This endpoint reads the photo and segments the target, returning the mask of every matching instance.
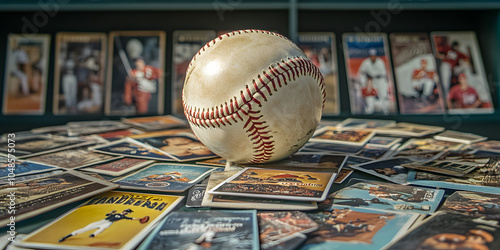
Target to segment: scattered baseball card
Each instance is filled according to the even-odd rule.
[[[146,131],[151,131],[164,130],[181,127],[186,127],[188,126],[187,122],[181,119],[171,115],[164,116],[154,116],[142,117],[126,118],[122,118],[122,122],[133,126]]]
[[[349,181],[348,186],[339,190],[332,195],[333,204],[337,205],[359,207],[384,210],[388,210],[426,214],[430,214],[436,211],[444,195],[444,190],[425,188],[374,181],[368,181],[357,179],[353,179]]]
[[[312,137],[309,141],[314,142],[332,143],[339,144],[354,146],[362,146],[366,144],[375,134],[373,131],[368,129],[350,130],[339,129],[335,127],[325,127],[316,131]]]
[[[353,169],[347,168],[342,168],[340,172],[337,175],[334,181],[335,184],[339,184],[344,182],[354,171]]]
[[[476,134],[461,132],[449,130],[447,130],[443,132],[434,136],[434,139],[439,140],[450,141],[459,143],[470,144],[486,140],[488,138],[487,137],[476,135]]]
[[[114,183],[119,184],[121,188],[143,190],[149,190],[169,192],[183,192],[199,182],[213,171],[219,171],[224,169],[215,167],[195,165],[186,164],[164,163],[156,163],[151,165],[119,179],[113,180]]]
[[[170,249],[238,249],[259,250],[259,233],[257,217],[255,210],[209,210],[205,211],[179,211],[173,212],[160,222],[156,228],[144,241],[137,250],[155,249],[153,250]]]
[[[310,172],[304,171],[294,171],[252,168],[246,168],[234,175],[215,187],[209,190],[208,193],[213,194],[266,198],[309,201],[321,201],[325,199],[336,175],[335,173]]]
[[[137,170],[146,166],[150,165],[155,162],[152,160],[141,159],[137,158],[124,157],[119,159],[110,161],[105,163],[97,164],[87,168],[83,169],[83,170],[102,174],[114,176],[120,176],[135,170]]]
[[[9,161],[7,158],[0,157],[0,179],[6,178],[10,175],[16,177],[44,172],[52,171],[58,169],[57,167],[39,163],[22,160]]]
[[[71,210],[50,223],[31,233],[17,245],[28,248],[63,249],[132,249],[138,245],[144,237],[184,198],[180,196],[114,191],[110,191],[93,197],[83,204]]]
[[[390,39],[391,43],[392,59],[397,86],[397,90],[399,103],[399,109],[401,114],[445,114],[445,108],[444,99],[435,61],[434,58],[429,37],[426,33],[390,33]]]
[[[463,161],[434,160],[423,162],[415,162],[411,163],[403,164],[404,167],[418,170],[431,172],[459,177],[463,176],[468,173],[469,173],[475,169],[484,165],[479,163]]]
[[[185,75],[189,64],[194,55],[207,43],[216,37],[216,32],[212,30],[179,30],[173,32],[172,59],[172,98],[171,96],[172,104],[172,114],[177,115],[184,115],[184,109],[182,103],[182,90],[184,85]]]
[[[295,234],[306,234],[314,231],[318,228],[318,224],[310,218],[305,213],[298,211],[280,211],[276,212],[258,212],[257,215],[259,223],[260,237],[260,249],[275,249],[274,247],[282,243],[286,243],[288,240],[293,239],[298,236]]]
[[[396,123],[396,122],[392,120],[386,120],[368,119],[352,118],[348,118],[336,125],[337,128],[348,129],[373,129],[375,128],[388,126],[397,124]]]
[[[67,125],[68,128],[67,131],[68,136],[74,136],[89,135],[99,133],[109,132],[117,130],[128,129],[129,126],[118,121],[100,120],[102,121],[88,121],[68,122]]]
[[[418,214],[393,211],[378,210],[352,207],[338,206],[334,205],[329,210],[313,213],[307,215],[319,224],[319,229],[308,234],[308,239],[301,248],[309,250],[330,249],[376,250],[381,249],[390,242],[405,232],[415,221],[419,216]]]
[[[391,135],[395,136],[418,137],[422,137],[427,135],[436,133],[444,131],[444,127],[435,126],[431,126],[411,123],[399,122],[399,123],[382,127],[376,128],[373,130],[378,134]]]
[[[0,220],[2,224],[9,223],[13,210],[15,213],[15,218],[16,222],[41,214],[48,212],[58,207],[80,200],[117,188],[118,185],[91,177],[87,175],[74,171],[55,171],[55,172],[33,175],[25,177],[16,177],[15,183],[4,183],[0,184],[0,192],[4,194],[4,201],[0,207]],[[8,194],[14,194],[15,202],[15,209],[9,208],[7,200],[11,200]]]
[[[106,144],[88,148],[89,150],[101,153],[119,156],[121,156],[146,159],[164,161],[175,161],[175,159],[163,152],[150,146],[144,144],[140,142],[134,140],[128,137]]]
[[[37,156],[31,157],[26,158],[27,160],[35,162],[54,166],[66,169],[74,169],[87,167],[92,165],[109,161],[117,159],[119,157],[114,156],[90,151],[86,146],[82,147],[68,149],[52,153],[45,154]]]
[[[23,115],[43,115],[45,110],[46,95],[48,78],[50,35],[46,34],[31,34],[27,35],[21,34],[9,34],[7,37],[7,49],[5,66],[3,90],[3,115],[10,115],[16,114]]]
[[[110,142],[112,141],[116,141],[124,138],[127,137],[138,134],[142,134],[144,132],[143,131],[132,128],[128,129],[120,130],[115,131],[97,134],[97,135],[106,140]]]
[[[350,168],[367,173],[398,184],[407,184],[408,170],[401,165],[411,162],[409,159],[405,158],[398,157],[384,160],[379,160],[366,163],[362,164],[354,165],[350,166]]]
[[[490,140],[486,141],[479,142],[472,144],[472,148],[483,151],[492,152],[496,152],[500,153],[500,141]]]
[[[500,228],[496,225],[490,225],[482,221],[476,220],[474,217],[466,216],[460,214],[439,212],[427,219],[421,224],[398,239],[387,248],[388,250],[405,249],[496,249],[500,248]]]
[[[465,113],[469,114],[482,113],[494,113],[491,94],[484,67],[477,39],[475,32],[469,31],[461,31],[459,32],[431,32],[432,41],[434,54],[436,58],[442,83],[447,106],[449,113]]]
[[[105,115],[120,115],[124,116],[141,115],[156,115],[163,114],[164,100],[164,90],[165,78],[164,74],[165,60],[166,35],[164,31],[115,31],[110,33],[109,44],[107,84],[105,110]]]
[[[340,154],[309,153],[305,153],[299,152],[292,155],[282,160],[268,163],[258,164],[239,164],[243,166],[256,168],[275,169],[289,170],[304,171],[304,170],[316,172],[325,172],[338,173],[343,167],[347,160],[347,156]]]
[[[333,115],[338,115],[340,112],[340,102],[338,82],[337,56],[336,49],[335,34],[330,32],[299,32],[297,40],[297,45],[313,63],[313,64],[317,66],[322,74],[324,79],[326,95],[326,100],[324,104],[323,114],[324,116]]]
[[[408,182],[409,184],[433,187],[446,188],[450,189],[471,191],[498,194],[500,191],[500,162],[499,158],[491,158],[488,163],[483,166],[477,168],[471,172],[461,177],[457,177],[453,176],[421,171],[414,171],[410,170],[408,174]]]
[[[406,157],[415,161],[427,161],[437,159],[447,153],[447,151],[456,152],[462,152],[468,148],[466,144],[459,143],[446,141],[436,140],[431,138],[421,139],[417,139],[413,138],[408,140],[407,142],[397,149],[397,153],[396,151],[393,156]]]
[[[339,144],[314,142],[308,141],[300,150],[300,152],[307,152],[328,153],[339,153],[354,154],[359,153],[362,149],[363,151],[363,146],[352,146]]]
[[[349,90],[349,95],[352,114],[380,114],[385,115],[397,113],[396,101],[394,83],[392,76],[392,68],[389,55],[389,47],[386,33],[343,33],[344,54],[345,58]]]
[[[104,89],[106,50],[106,39],[107,37],[105,33],[70,33],[60,32],[56,34],[56,53],[55,62],[54,85],[53,113],[57,115],[102,114],[102,110],[104,98]]]
[[[17,158],[25,158],[48,153],[81,146],[86,145],[93,143],[82,139],[82,138],[53,137],[42,136],[38,136],[34,137],[29,137],[15,140],[15,154]],[[0,154],[7,154],[9,151],[9,141],[0,142]]]
[[[469,216],[472,216],[476,218],[480,218],[485,221],[498,221],[498,217],[500,214],[500,194],[490,194],[477,192],[465,191],[456,191],[449,195],[448,197],[438,211],[441,211],[459,213]]]
[[[345,164],[346,167],[349,167],[353,165],[357,165],[373,161],[373,159],[357,156],[349,155]]]
[[[362,151],[361,151],[355,155],[358,156],[375,160],[380,160],[388,158],[392,155],[394,151],[398,148],[400,144],[396,144],[389,148],[385,148],[369,146],[365,146]]]
[[[287,210],[312,210],[317,208],[317,203],[314,201],[304,201],[286,200],[271,198],[261,198],[237,196],[225,195],[215,195],[205,192],[201,205],[207,207],[230,208],[244,209]],[[240,171],[228,171],[212,172],[207,182],[206,190],[209,190],[213,188],[239,172]]]
[[[200,160],[219,157],[211,151],[205,146],[191,133],[181,133],[173,134],[169,131],[165,132],[149,133],[133,136],[134,140],[138,141],[146,145],[150,146],[159,150],[170,156],[174,159],[180,162]]]
[[[402,138],[388,137],[378,136],[374,136],[376,137],[371,138],[366,145],[366,146],[370,147],[383,148],[390,148],[394,146],[396,144],[402,141]]]

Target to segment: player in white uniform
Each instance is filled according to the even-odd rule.
[[[21,84],[21,90],[24,96],[29,95],[29,88],[28,77],[26,72],[26,67],[30,66],[30,61],[28,55],[24,50],[20,48],[18,42],[13,39],[11,43],[11,46],[13,50],[13,58],[14,60],[13,65],[14,63],[11,73],[18,78]]]
[[[361,64],[358,73],[358,78],[359,82],[366,86],[367,78],[371,78],[374,86],[378,94],[378,101],[381,108],[384,114],[389,114],[389,95],[388,97],[389,84],[387,78],[387,71],[385,62],[381,58],[377,57],[377,50],[374,48],[369,48],[369,57],[364,60]]]

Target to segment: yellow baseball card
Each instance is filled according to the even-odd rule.
[[[24,247],[31,247],[53,249],[130,249],[137,245],[152,229],[152,227],[177,205],[184,198],[180,196],[163,195],[129,192],[111,191],[93,197],[82,205],[70,211],[46,226],[32,233],[17,245]]]

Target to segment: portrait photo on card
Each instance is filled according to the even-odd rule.
[[[184,111],[182,103],[182,91],[187,69],[190,62],[194,55],[207,43],[216,37],[216,32],[213,30],[178,30],[173,32],[172,72],[172,114],[177,115],[183,115]]]
[[[460,32],[431,32],[433,50],[438,66],[447,107],[449,113],[466,113],[470,114],[479,113],[493,113],[494,111],[489,86],[480,52],[479,45],[475,32],[469,31],[464,31]]]
[[[425,33],[392,33],[390,35],[392,58],[397,89],[400,113],[405,114],[445,114],[445,108],[441,85],[437,71],[436,63],[433,55],[429,36]]]
[[[105,58],[106,54],[106,34],[102,33],[57,33],[56,38],[56,49],[54,79],[54,86],[53,113],[59,115],[100,114],[102,114],[102,106],[104,98]]]
[[[7,48],[4,77],[3,98],[3,115],[22,114],[42,115],[45,109],[48,69],[50,39],[50,35],[46,34],[31,34],[25,36],[21,34],[9,34],[7,37]]]
[[[389,54],[389,48],[387,34],[383,33],[344,33],[343,37],[344,53],[347,73],[351,111],[352,114],[380,114],[385,115],[397,113],[396,101],[394,83],[392,75],[392,69]]]
[[[338,81],[337,52],[336,51],[335,34],[330,32],[299,32],[298,36],[297,45],[313,63],[318,67],[324,78],[326,94],[326,100],[324,106],[323,115],[338,115],[340,112],[340,103]]]
[[[110,33],[109,46],[107,76],[107,87],[105,107],[105,115],[157,115],[163,113],[165,76],[164,72],[166,37],[165,32],[161,31],[115,31]]]

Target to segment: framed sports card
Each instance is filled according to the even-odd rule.
[[[433,51],[436,58],[448,110],[449,113],[466,113],[470,114],[481,113],[493,113],[494,111],[489,86],[484,68],[481,54],[475,32],[469,31],[464,31],[460,32],[431,32]]]
[[[445,114],[445,109],[444,98],[442,93],[442,89],[437,71],[436,63],[433,55],[430,40],[428,34],[424,33],[392,33],[390,36],[392,60],[397,87],[400,114]]]
[[[255,168],[245,168],[239,172],[208,191],[209,194],[215,194],[239,196],[250,197],[281,199],[290,200],[313,201],[321,201],[325,199],[334,180],[337,173],[301,171],[293,171]]]
[[[102,114],[102,106],[104,98],[104,89],[106,42],[107,37],[105,33],[56,33],[56,54],[55,59],[53,113],[59,115]]]
[[[165,58],[166,35],[164,31],[116,31],[110,32],[109,41],[107,81],[107,88],[105,104],[105,115],[112,115],[130,116],[134,115],[156,115],[163,114],[164,104],[164,88],[165,80],[164,76]]]
[[[142,190],[173,192],[182,192],[199,182],[213,171],[217,171],[224,170],[221,168],[189,164],[161,163],[156,163],[139,170],[126,176],[112,181],[118,184],[123,188]]]
[[[22,240],[18,245],[28,248],[63,249],[134,249],[159,222],[182,201],[183,197],[178,196],[120,191],[111,191],[94,196],[81,205],[71,210],[49,223],[31,233]]]
[[[173,32],[173,42],[172,46],[173,50],[172,60],[172,114],[177,115],[183,115],[184,111],[182,103],[182,91],[184,84],[185,77],[188,66],[193,56],[208,42],[216,37],[216,32],[213,30],[179,30]]]
[[[351,111],[352,114],[381,114],[385,115],[397,113],[396,101],[394,83],[392,75],[392,69],[389,54],[389,49],[387,35],[384,33],[343,33],[344,53],[347,73]]]
[[[34,115],[40,115],[44,114],[45,108],[47,84],[50,37],[48,34],[31,34],[27,35],[17,34],[9,34],[7,37],[7,47],[5,73],[3,92],[3,114],[6,115],[20,114],[25,115],[29,114]]]
[[[338,115],[340,112],[340,103],[338,81],[337,54],[336,49],[335,34],[330,32],[299,32],[297,41],[297,45],[306,55],[319,69],[323,76],[325,85],[326,95],[326,100],[324,104],[323,114],[324,116],[333,115]]]

